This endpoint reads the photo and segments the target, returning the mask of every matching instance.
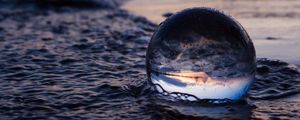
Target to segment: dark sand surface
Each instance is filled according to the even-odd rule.
[[[142,17],[136,16],[118,8],[121,2],[108,0],[82,4],[73,1],[71,5],[58,2],[42,3],[36,4],[33,0],[25,3],[1,2],[0,7],[0,101],[0,118],[5,120],[14,119],[99,119],[107,120],[112,119],[227,119],[299,119],[300,101],[296,94],[300,92],[300,77],[299,68],[285,62],[265,59],[258,59],[257,74],[257,80],[249,93],[249,97],[251,105],[242,103],[222,106],[202,106],[196,103],[169,102],[156,95],[154,91],[148,89],[145,67],[145,55],[148,43],[152,34],[157,26]]]

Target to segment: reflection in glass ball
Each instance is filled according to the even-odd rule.
[[[184,99],[190,100],[203,99],[223,99],[238,100],[244,97],[254,80],[256,61],[255,50],[252,42],[245,30],[239,23],[228,16],[216,10],[205,8],[193,8],[184,10],[170,17],[162,23],[154,34],[149,44],[147,52],[147,58],[146,62],[147,66],[147,72],[150,83],[156,86],[157,91],[162,93],[179,94],[184,94]]]

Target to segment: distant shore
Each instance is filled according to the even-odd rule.
[[[158,24],[164,20],[163,14],[168,13],[175,13],[181,10],[186,8],[197,7],[210,7],[218,9],[223,11],[227,14],[231,15],[243,25],[247,31],[254,42],[256,48],[257,56],[261,58],[279,59],[300,66],[300,54],[298,54],[300,50],[300,35],[299,33],[300,29],[300,25],[299,21],[300,15],[299,9],[300,1],[294,0],[287,1],[285,0],[265,0],[261,1],[253,0],[242,0],[238,1],[226,0],[216,0],[212,1],[206,0],[178,0],[174,1],[160,0],[132,0],[125,3],[122,7],[137,15],[145,16],[148,19]]]

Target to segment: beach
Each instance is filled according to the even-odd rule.
[[[83,2],[79,0],[66,0],[61,1],[51,0],[45,0],[45,2],[37,2],[33,0],[24,1],[12,0],[2,0],[0,6],[0,110],[0,118],[5,120],[26,119],[47,119],[51,120],[62,119],[101,119],[105,120],[132,119],[154,120],[165,119],[269,119],[299,119],[300,103],[300,78],[299,63],[300,57],[297,51],[300,47],[296,45],[299,43],[297,31],[300,27],[297,21],[300,17],[296,11],[291,15],[283,13],[278,16],[273,14],[269,17],[264,14],[252,14],[253,11],[247,12],[248,8],[242,5],[249,4],[241,2],[234,3],[206,2],[211,6],[226,11],[239,21],[247,30],[254,42],[258,56],[255,81],[247,97],[247,102],[219,105],[204,105],[197,102],[175,101],[169,101],[155,92],[147,82],[146,67],[145,63],[147,47],[153,33],[164,18],[159,16],[165,12],[176,12],[179,8],[174,11],[170,10],[155,13],[158,18],[153,19],[146,14],[138,12],[148,3],[131,3],[136,1],[106,0],[91,0]],[[294,11],[299,10],[298,1],[287,2],[281,1],[277,6],[291,5],[296,7],[287,9],[283,7],[282,9]],[[231,6],[240,6],[246,13],[235,12]],[[165,4],[154,0],[152,4]],[[150,6],[148,11],[157,10]],[[271,5],[276,3],[270,2]]]

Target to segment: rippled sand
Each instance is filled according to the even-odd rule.
[[[240,119],[261,118],[265,119],[280,118],[295,119],[299,118],[300,100],[294,95],[300,92],[300,74],[298,70],[285,62],[263,59],[259,59],[257,69],[258,73],[256,81],[248,96],[256,107],[246,104],[242,104],[219,106],[203,106],[192,103],[168,102],[156,96],[145,82],[147,81],[145,69],[145,56],[147,45],[153,32],[157,26],[142,17],[130,15],[125,11],[121,10],[109,4],[99,4],[97,8],[91,7],[79,8],[74,5],[67,7],[50,6],[35,8],[33,3],[17,7],[4,4],[0,4],[0,105],[0,118],[5,120],[14,119],[127,119],[196,119],[212,118],[219,119],[233,118]]]

